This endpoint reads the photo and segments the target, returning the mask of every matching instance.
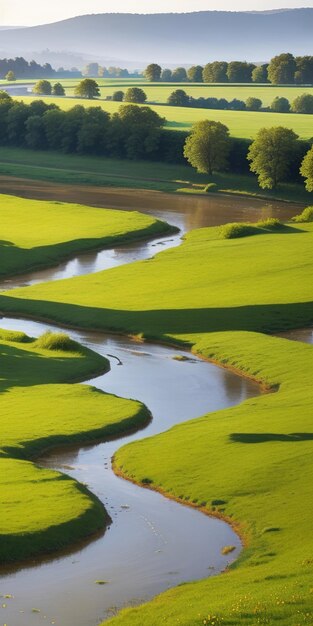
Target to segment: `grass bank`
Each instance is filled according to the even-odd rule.
[[[184,626],[258,624],[306,625],[313,621],[311,572],[312,558],[311,510],[312,440],[311,418],[313,406],[313,395],[311,381],[313,362],[313,347],[307,345],[248,332],[225,332],[178,337],[193,346],[194,352],[257,379],[277,392],[248,400],[236,407],[217,412],[179,425],[160,435],[129,444],[118,451],[114,460],[116,471],[131,480],[162,492],[174,498],[220,516],[225,516],[238,526],[247,546],[225,575],[177,587],[138,608],[124,610],[108,624],[134,626],[178,623]]]
[[[113,210],[93,208],[79,205],[59,202],[40,201],[28,200],[7,195],[0,195],[1,227],[0,253],[1,257],[0,276],[6,276],[56,264],[80,252],[107,247],[122,243],[165,233],[171,230],[167,224],[146,215],[141,214],[135,211],[130,213]]]
[[[56,446],[87,442],[125,432],[135,427],[143,426],[149,419],[149,413],[140,403],[105,394],[88,385],[71,384],[77,380],[84,380],[108,370],[109,364],[105,358],[69,340],[61,334],[44,336],[38,340],[32,339],[21,333],[0,330],[1,370],[0,390],[1,398],[0,447],[0,492],[1,508],[0,531],[0,563],[19,560],[56,550],[72,544],[103,528],[110,519],[101,503],[84,487],[74,480],[62,474],[36,466],[31,460],[48,449]]]
[[[290,223],[271,232],[265,228],[252,236],[224,239],[224,227],[205,228],[189,233],[181,246],[158,254],[153,258],[89,275],[16,289],[0,296],[0,310],[11,314],[36,316],[75,326],[132,333],[143,333],[146,337],[159,338],[180,334],[226,330],[250,330],[268,332],[309,325],[313,320],[312,289],[313,259],[313,223]]]

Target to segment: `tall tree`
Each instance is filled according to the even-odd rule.
[[[88,64],[83,68],[82,72],[83,76],[90,77],[98,77],[99,75],[99,64],[95,62],[93,62]]]
[[[183,67],[177,67],[172,73],[172,80],[176,82],[187,82],[187,76],[186,69]]]
[[[224,83],[228,82],[227,72],[228,64],[227,62],[223,62],[215,61],[216,62],[209,63],[204,67],[203,72],[203,82],[212,83]]]
[[[261,109],[262,105],[262,100],[258,98],[253,97],[249,97],[246,101],[246,109],[250,111],[258,111]]]
[[[300,95],[293,101],[292,106],[292,110],[294,113],[309,114],[313,114],[313,94],[304,93]]]
[[[250,170],[255,173],[258,177],[259,186],[264,189],[274,189],[280,181],[286,180],[289,174],[291,164],[297,151],[297,142],[298,136],[290,129],[282,127],[273,127],[271,128],[262,128],[258,133],[256,138],[249,148],[247,157],[250,162]]]
[[[233,61],[228,64],[227,73],[228,81],[231,83],[247,83],[252,82],[252,72],[256,66],[252,63]]]
[[[89,99],[93,99],[100,96],[100,92],[98,84],[95,80],[89,78],[85,78],[75,87],[74,94],[77,96]]]
[[[159,64],[154,63],[152,63],[148,65],[144,71],[144,75],[146,79],[152,82],[157,82],[160,80],[162,69]]]
[[[198,172],[211,174],[215,171],[224,170],[227,166],[231,143],[229,135],[229,129],[220,122],[205,120],[197,123],[192,127],[191,134],[187,137],[184,148],[184,156],[189,162]]]
[[[262,64],[262,65],[255,67],[252,72],[252,82],[257,83],[267,83],[268,81],[268,64]]]
[[[187,72],[187,76],[190,82],[194,82],[199,83],[203,82],[203,67],[199,65],[195,66],[193,66],[189,68]]]
[[[268,77],[269,81],[273,84],[293,84],[294,82],[296,67],[296,63],[295,59],[293,55],[289,53],[285,53],[274,57],[271,60],[268,67]]]
[[[296,84],[313,84],[313,56],[303,56],[301,57],[296,57],[296,69],[294,79]]]
[[[172,79],[172,71],[170,69],[164,68],[161,75],[161,80],[164,82],[170,82]]]
[[[290,103],[288,99],[284,97],[282,97],[276,96],[272,103],[270,107],[272,111],[280,113],[288,113],[290,110]]]

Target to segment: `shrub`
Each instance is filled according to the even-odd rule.
[[[217,188],[217,184],[212,182],[213,183],[209,183],[205,186],[204,191],[208,193],[211,192],[215,191]]]
[[[220,238],[225,239],[229,239],[242,237],[249,236],[256,233],[256,229],[253,225],[249,224],[241,223],[230,223],[223,225],[220,229]]]
[[[0,340],[19,343],[26,343],[31,341],[33,340],[24,333],[25,332],[7,330],[5,329],[0,329]]]
[[[284,225],[276,218],[266,218],[266,219],[259,221],[255,224],[256,227],[265,229],[274,230],[281,228]]]
[[[82,348],[65,333],[61,332],[55,333],[50,332],[52,331],[47,331],[36,340],[36,347],[48,350],[61,351],[80,352]]]
[[[292,218],[294,222],[302,223],[309,222],[313,222],[313,206],[309,206],[311,207],[306,207],[302,212],[302,213]]]

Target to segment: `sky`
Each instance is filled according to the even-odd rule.
[[[201,10],[245,10],[249,11],[256,10],[265,10],[281,8],[313,7],[313,0],[235,0],[193,0],[192,4],[189,0],[147,0],[110,0],[52,0],[0,0],[0,25],[23,25],[27,26],[57,21],[78,15],[93,13],[120,12],[143,13],[170,12],[185,12]]]

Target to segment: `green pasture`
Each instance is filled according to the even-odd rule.
[[[169,229],[168,225],[148,216],[135,212],[122,212],[114,210],[93,208],[69,203],[28,200],[7,195],[0,195],[1,229],[0,251],[1,265],[0,274],[5,275],[22,272],[35,268],[52,265],[76,253],[150,236],[165,232]]]
[[[313,442],[312,423],[313,395],[311,380],[313,364],[313,346],[244,331],[204,334],[179,337],[192,344],[195,352],[261,381],[274,391],[246,401],[237,407],[210,414],[179,425],[160,435],[135,442],[120,449],[115,456],[115,469],[126,477],[139,483],[150,481],[150,487],[186,503],[190,503],[216,515],[226,516],[240,532],[246,547],[239,558],[226,574],[171,589],[149,603],[137,608],[123,610],[116,618],[105,622],[116,626],[167,625],[179,624],[183,626],[280,624],[284,626],[304,626],[313,622],[311,505],[312,447]]]
[[[62,335],[48,335],[38,339],[32,339],[21,333],[0,330],[1,372],[0,383],[1,405],[0,436],[0,493],[1,507],[0,530],[0,562],[17,560],[58,549],[86,537],[104,526],[108,518],[101,504],[82,485],[62,474],[39,467],[29,460],[53,446],[84,442],[126,431],[137,425],[145,424],[149,414],[140,403],[105,394],[89,386],[70,383],[95,376],[109,369],[107,360],[99,355],[72,342]]]
[[[313,202],[313,194],[306,191],[303,185],[283,183],[275,190],[261,190],[254,175],[243,175],[227,173],[216,173],[210,177],[204,174],[199,174],[188,165],[180,165],[157,162],[125,160],[101,157],[62,154],[49,151],[33,151],[28,149],[7,147],[1,147],[0,154],[0,176],[8,176],[76,185],[112,186],[121,188],[144,189],[174,193],[203,193],[203,188],[210,180],[217,185],[216,192],[258,196],[283,200],[308,203]],[[12,190],[16,196],[17,191],[12,180]],[[7,179],[1,184],[7,189]]]
[[[282,330],[289,327],[308,324],[312,319],[313,223],[291,223],[274,232],[264,231],[253,236],[233,239],[222,239],[222,228],[205,228],[191,232],[180,247],[157,254],[154,258],[89,275],[17,289],[0,298],[0,310],[22,314],[41,315],[54,320],[81,326],[144,334],[150,337],[157,337],[194,332],[205,332],[223,330]]]
[[[204,119],[208,119],[221,122],[229,128],[231,135],[235,137],[254,138],[259,130],[264,127],[279,126],[284,126],[293,129],[302,139],[308,139],[312,137],[312,120],[310,115],[298,114],[289,114],[241,111],[234,111],[207,109],[202,109],[187,107],[176,107],[165,105],[152,105],[148,105],[161,116],[166,119],[166,128],[174,130],[190,130],[193,124]],[[89,100],[72,97],[67,97],[39,96],[49,103],[55,103],[64,110],[68,110],[76,105],[91,106],[99,106],[104,110],[112,114],[118,111],[122,103],[102,100]],[[14,96],[15,100],[23,101],[29,103],[34,100],[34,96]]]
[[[149,482],[150,486],[170,496],[230,520],[244,539],[245,547],[239,559],[226,574],[173,588],[142,607],[123,610],[111,623],[132,626],[180,623],[184,626],[258,624],[307,625],[313,620],[311,567],[312,563],[311,509],[312,441],[312,385],[313,347],[252,332],[265,332],[312,324],[313,224],[291,222],[282,226],[263,223],[254,229],[241,227],[241,237],[225,239],[225,227],[206,228],[191,232],[180,247],[160,253],[153,259],[91,275],[16,290],[0,297],[0,310],[21,315],[43,316],[67,324],[137,333],[187,346],[202,356],[260,381],[268,391],[235,407],[183,423],[158,436],[133,443],[117,451],[114,460],[116,471],[140,484]]]

